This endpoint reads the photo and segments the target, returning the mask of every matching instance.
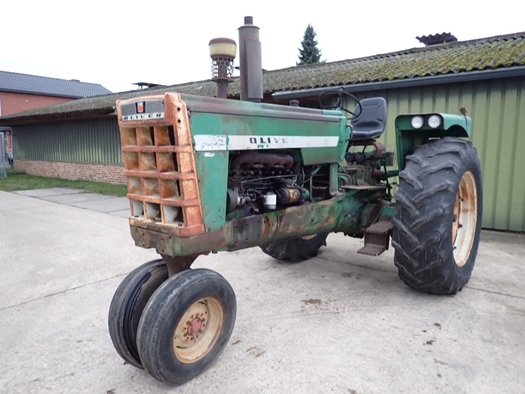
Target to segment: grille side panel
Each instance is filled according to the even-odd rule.
[[[169,227],[169,232],[176,236],[187,237],[204,233],[204,224],[195,165],[190,125],[186,106],[178,93],[168,93],[163,96],[153,96],[117,101],[117,111],[128,190],[127,196],[130,202],[131,217],[142,222],[162,224]]]

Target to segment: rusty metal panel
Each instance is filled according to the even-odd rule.
[[[342,197],[334,197],[333,199],[305,205],[292,207],[285,209],[228,221],[219,229],[192,236],[185,237],[173,236],[174,229],[169,226],[164,226],[131,217],[130,219],[131,233],[136,245],[146,248],[155,248],[161,253],[171,256],[188,256],[222,250],[233,251],[287,238],[295,238],[307,234],[332,231],[338,225],[337,221],[341,218],[341,214],[344,202],[350,202]],[[305,228],[304,223],[308,223],[308,233]],[[341,226],[345,220],[340,220]]]
[[[178,94],[168,93],[166,95],[117,101],[117,113],[128,188],[128,198],[130,202],[132,219],[137,222],[156,224],[169,230],[172,235],[183,237],[195,236],[204,232],[204,223],[195,164],[188,112],[185,104]]]
[[[525,232],[525,160],[521,157],[525,149],[525,96],[524,77],[487,81],[479,81],[399,89],[381,90],[358,94],[359,98],[381,96],[386,99],[388,108],[387,123],[384,135],[380,139],[391,152],[395,149],[395,139],[394,120],[397,115],[418,112],[438,112],[459,113],[459,107],[465,107],[473,122],[473,131],[471,140],[478,151],[482,166],[484,189],[483,228]],[[355,104],[350,101],[346,104],[350,110]]]

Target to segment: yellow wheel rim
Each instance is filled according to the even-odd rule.
[[[214,298],[209,297],[200,299],[189,307],[186,311],[175,329],[173,340],[173,351],[178,360],[184,363],[193,363],[204,357],[214,346],[221,332],[224,322],[224,312],[221,304]]]
[[[473,172],[467,171],[463,175],[460,181],[458,192],[456,198],[454,209],[454,216],[452,226],[452,237],[453,251],[455,262],[459,267],[463,267],[466,263],[470,255],[476,232],[477,218],[478,209],[477,202],[477,188]]]

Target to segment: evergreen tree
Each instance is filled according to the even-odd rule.
[[[298,54],[299,61],[296,65],[310,64],[319,63],[322,55],[321,52],[317,46],[316,33],[313,28],[309,23],[305,31],[303,39],[301,43],[302,49],[299,49],[299,56]]]

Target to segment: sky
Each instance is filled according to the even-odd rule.
[[[81,1],[37,0],[4,1],[0,7],[2,38],[0,45],[0,70],[100,84],[113,92],[136,90],[135,81],[170,85],[212,78],[208,44],[211,38],[226,37],[238,41],[238,28],[243,25],[244,16],[253,16],[255,25],[259,27],[262,46],[262,64],[264,69],[273,70],[295,66],[305,29],[309,23],[314,27],[323,59],[328,62],[369,56],[422,46],[415,37],[445,32],[454,34],[460,41],[525,31],[525,21],[515,2],[503,0],[495,2],[441,0],[437,2],[399,0],[302,2],[281,0],[249,1],[228,0],[223,2],[216,1],[100,0]]]

